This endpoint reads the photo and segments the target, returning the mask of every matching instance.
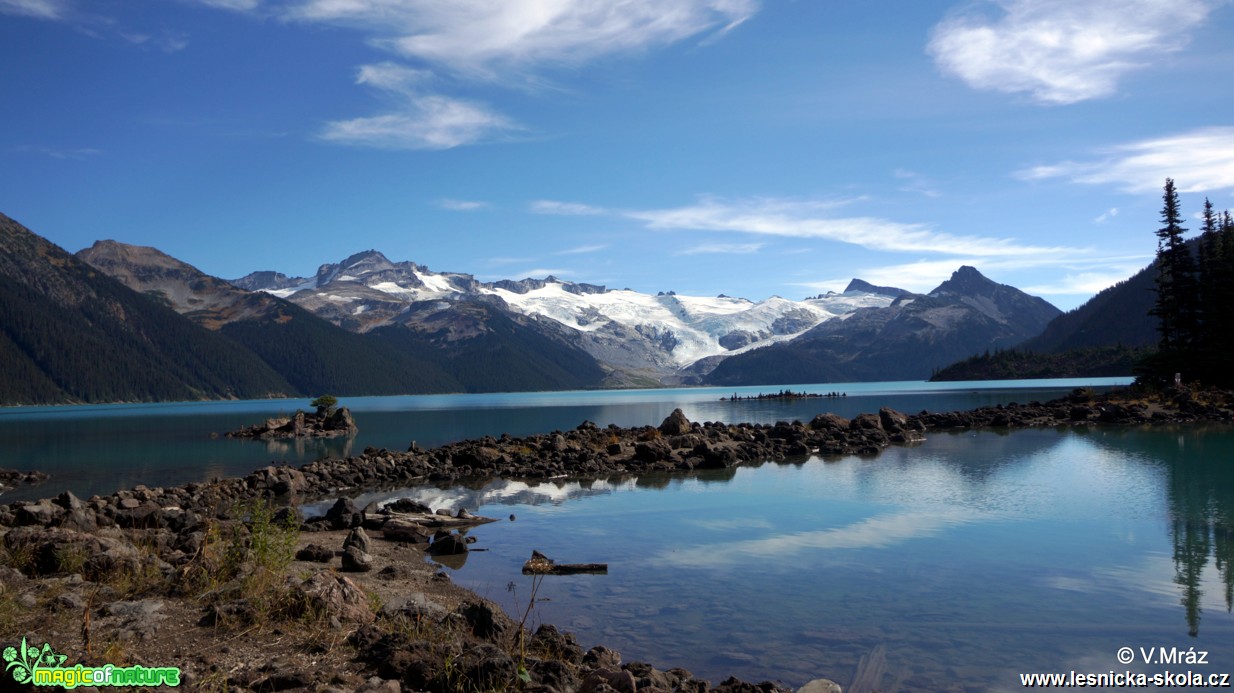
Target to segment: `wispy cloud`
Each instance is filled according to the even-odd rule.
[[[425,61],[469,76],[488,76],[555,63],[577,63],[605,55],[642,50],[654,46],[668,44],[712,30],[730,28],[751,16],[759,9],[756,0],[626,0],[616,3],[606,0],[506,0],[500,3],[483,0],[305,0],[292,3],[285,14],[298,20],[360,27],[374,33],[374,42],[408,58]]]
[[[1068,273],[1056,281],[1042,284],[1037,284],[1021,287],[1027,293],[1038,295],[1093,295],[1127,278],[1144,267],[1140,265],[1132,268],[1124,268],[1120,271]],[[1147,257],[1144,264],[1149,263]]]
[[[393,98],[397,104],[394,110],[380,115],[330,122],[320,134],[321,140],[386,149],[422,149],[439,150],[491,140],[522,128],[507,118],[483,105],[423,91],[421,85],[432,77],[430,73],[387,62],[361,67],[355,83],[369,86]]]
[[[447,198],[438,201],[437,204],[442,208],[453,211],[475,211],[488,208],[490,204],[484,201],[466,200]]]
[[[1098,154],[1089,161],[1072,161],[1032,167],[1018,172],[1017,176],[1026,180],[1061,178],[1084,184],[1108,184],[1130,193],[1147,193],[1160,190],[1166,177],[1174,178],[1179,192],[1204,192],[1216,190],[1234,190],[1234,126],[1204,128],[1116,146]]]
[[[47,20],[59,20],[64,18],[69,14],[70,6],[68,0],[0,0],[0,14],[5,14],[23,16]]]
[[[112,17],[100,14],[98,4],[80,3],[70,0],[0,0],[0,15],[13,15],[58,22],[70,25],[82,34],[98,39],[119,39],[133,45],[156,49],[168,53],[178,52],[189,45],[187,35],[181,32],[161,31],[150,33],[134,30]]]
[[[532,202],[529,206],[530,211],[537,214],[569,216],[590,216],[607,214],[609,212],[603,208],[585,204],[550,200],[538,200]]]
[[[193,2],[210,7],[235,11],[245,12],[257,9],[262,5],[262,0],[192,0]]]
[[[1117,216],[1119,212],[1118,208],[1111,208],[1094,219],[1094,223],[1102,224],[1112,219]]]
[[[1050,254],[994,257],[957,257],[854,269],[852,275],[878,285],[893,286],[920,293],[928,292],[945,280],[962,265],[971,265],[986,274],[1030,270],[1050,269],[1066,273],[1054,282],[1018,287],[1032,295],[1069,295],[1092,294],[1129,277],[1152,261],[1151,255],[1099,256],[1086,249],[1070,249],[1064,252]],[[826,279],[795,284],[815,291],[842,290],[850,277],[834,277]]]
[[[18,152],[33,153],[64,160],[82,160],[103,154],[102,150],[95,148],[60,148],[40,146],[23,145],[16,148]]]
[[[900,191],[920,194],[927,197],[933,198],[940,197],[941,193],[935,183],[919,173],[903,169],[897,169],[892,174],[897,178],[907,182],[899,188]]]
[[[766,243],[706,243],[696,245],[674,253],[676,255],[717,254],[753,254],[765,247]]]
[[[543,279],[551,276],[556,278],[560,278],[564,276],[572,276],[576,273],[571,269],[559,268],[536,268],[526,270],[522,272],[514,273],[517,276],[529,278]]]
[[[994,256],[1055,253],[1064,249],[1026,245],[1010,239],[954,235],[937,231],[927,224],[899,222],[876,217],[860,216],[845,217],[832,215],[836,201],[803,201],[768,198],[730,200],[703,198],[696,204],[678,208],[624,212],[625,216],[645,222],[649,228],[740,232],[761,235],[831,240],[882,251],[943,253],[968,256]]]
[[[120,36],[125,40],[135,45],[152,47],[167,53],[172,53],[180,51],[188,47],[189,43],[187,36],[180,33],[165,32],[155,35],[140,33],[120,32]]]
[[[558,66],[575,66],[603,56],[636,53],[703,34],[722,35],[757,12],[758,0],[526,0],[451,0],[287,0],[264,3],[260,0],[194,0],[206,6],[281,17],[286,20],[351,28],[368,35],[370,43],[449,79],[494,81],[505,86],[531,86],[543,83],[545,70]],[[422,84],[411,90],[405,82],[394,86],[363,78],[359,82],[384,90],[399,90],[404,100],[395,111],[329,123],[319,137],[332,142],[391,149],[445,149],[489,140],[522,127],[488,106],[445,95],[451,85],[440,85],[430,93]],[[375,67],[384,78],[392,75],[392,65],[362,67],[362,72]],[[0,0],[5,3],[50,3],[54,0]]]
[[[606,244],[593,244],[591,245],[585,245],[558,251],[554,255],[572,255],[587,254],[601,251],[611,247]]]
[[[994,11],[996,18],[973,11],[972,5],[936,25],[927,49],[943,71],[957,76],[974,88],[1011,93],[1027,93],[1040,103],[1066,104],[1112,95],[1123,75],[1145,67],[1162,54],[1177,50],[1187,43],[1187,32],[1205,21],[1214,3],[1207,0],[1003,0]]]

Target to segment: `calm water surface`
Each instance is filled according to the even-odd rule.
[[[586,647],[600,642],[661,667],[684,666],[714,682],[733,674],[752,681],[775,677],[794,687],[820,675],[835,679],[850,693],[905,691],[1022,691],[1017,674],[1035,672],[1181,671],[1188,666],[1117,662],[1119,647],[1206,649],[1209,665],[1189,667],[1207,674],[1234,670],[1234,430],[1209,426],[1174,429],[1095,429],[936,434],[913,448],[893,447],[875,458],[813,459],[705,474],[530,485],[505,480],[477,488],[421,488],[360,497],[361,501],[406,495],[498,517],[518,518],[474,529],[479,549],[451,571],[453,578],[521,614],[532,584],[518,569],[534,548],[564,562],[608,562],[609,575],[552,577],[545,581],[531,619],[572,629]],[[136,485],[169,484],[247,472],[276,458],[297,462],[372,446],[402,449],[413,439],[426,446],[488,434],[526,434],[571,428],[584,420],[628,426],[656,423],[679,405],[692,420],[745,421],[806,420],[824,410],[848,416],[887,405],[909,412],[1050,399],[1079,384],[1110,385],[1111,380],[980,384],[891,383],[792,387],[819,392],[846,391],[848,398],[788,402],[719,402],[732,389],[554,393],[348,399],[362,427],[356,440],[294,445],[212,439],[208,436],[307,404],[285,401],[12,409],[0,411],[0,466],[44,469],[56,476],[46,487],[7,494],[2,500],[48,495],[67,486],[82,495]],[[779,388],[741,388],[742,396]]]
[[[767,387],[553,392],[344,398],[342,403],[354,411],[361,431],[354,439],[263,442],[210,437],[308,406],[308,400],[261,400],[151,404],[0,408],[0,468],[36,469],[51,473],[54,481],[40,488],[21,488],[0,496],[5,501],[38,498],[67,488],[84,497],[142,485],[176,485],[218,477],[241,476],[274,461],[301,463],[324,457],[358,454],[367,446],[404,451],[413,440],[426,447],[487,435],[526,435],[572,429],[584,420],[622,426],[657,425],[677,406],[693,421],[768,422],[809,418],[829,410],[848,417],[886,405],[908,412],[965,409],[987,404],[1050,399],[1078,386],[1108,387],[1128,379],[1108,379],[1001,381],[982,383],[942,383],[908,382],[789,386],[795,391],[848,393],[840,399],[807,399],[790,402],[764,401],[720,402],[720,397],[779,391],[781,386]]]
[[[518,570],[534,548],[562,562],[609,562],[608,576],[547,577],[534,618],[573,630],[585,647],[602,642],[632,659],[685,667],[716,682],[732,673],[751,681],[776,678],[797,686],[819,675],[834,679],[850,691],[1019,691],[1019,672],[1182,671],[1186,666],[1121,665],[1115,658],[1119,647],[1193,647],[1210,652],[1205,673],[1234,671],[1234,467],[1234,431],[1225,427],[1177,430],[1028,431],[934,435],[918,448],[893,447],[876,458],[819,459],[682,478],[617,479],[589,484],[496,482],[482,489],[416,490],[414,496],[499,517],[514,513],[518,519],[473,530],[484,553],[472,553],[453,578],[519,614],[526,606],[532,584]]]

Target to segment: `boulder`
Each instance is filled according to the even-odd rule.
[[[352,529],[344,540],[343,545],[344,552],[350,547],[354,547],[365,553],[371,551],[371,541],[369,537],[362,527],[357,527]]]
[[[850,425],[850,420],[833,413],[827,412],[815,416],[810,423],[810,428],[816,431],[834,432],[841,431],[848,429]]]
[[[840,685],[829,679],[820,678],[812,680],[797,690],[797,693],[842,693],[842,689]]]
[[[297,560],[312,562],[328,563],[334,556],[334,551],[317,544],[310,543],[296,552],[295,556]]]
[[[326,418],[321,427],[328,431],[340,431],[352,434],[358,432],[358,428],[348,408],[346,407],[339,407],[333,414]]]
[[[385,509],[391,512],[400,513],[432,513],[433,511],[429,506],[421,502],[408,498],[400,498],[386,505]]]
[[[473,635],[480,638],[491,640],[495,639],[505,632],[506,626],[492,606],[481,602],[466,602],[459,607],[457,612],[468,626]]]
[[[350,499],[341,498],[326,512],[325,519],[331,528],[337,530],[359,527],[362,523],[363,517]]]
[[[691,423],[685,416],[680,408],[676,408],[660,425],[658,429],[663,435],[683,435],[690,432],[692,428]]]
[[[356,545],[346,545],[341,556],[341,567],[344,571],[357,572],[370,572],[373,568],[373,560],[370,554],[362,550]]]
[[[909,420],[907,415],[893,409],[886,407],[881,407],[878,413],[879,418],[882,428],[888,432],[897,432],[908,428]]]
[[[386,522],[382,528],[382,535],[389,540],[418,544],[429,544],[429,531],[420,524],[401,518],[396,517]]]
[[[342,623],[369,624],[375,617],[369,606],[368,596],[356,584],[346,577],[326,570],[314,574],[303,581],[293,586],[292,592],[304,611]]]
[[[577,693],[598,693],[606,687],[619,693],[637,693],[637,684],[632,673],[624,670],[616,671],[605,669],[595,669],[585,676]]]
[[[464,554],[469,552],[467,544],[464,538],[456,534],[447,534],[436,539],[427,549],[427,554],[435,556]]]
[[[882,421],[879,415],[867,413],[862,413],[851,420],[849,426],[850,430],[858,431],[867,430],[882,430]]]

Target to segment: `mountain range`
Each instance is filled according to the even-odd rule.
[[[988,279],[968,266],[925,295],[854,279],[846,289],[796,301],[775,297],[756,302],[727,296],[701,297],[664,292],[655,295],[553,278],[483,282],[466,273],[437,272],[412,262],[394,262],[372,249],[320,267],[312,277],[291,277],[265,270],[225,282],[155,249],[102,240],[73,256],[0,214],[0,355],[14,374],[0,398],[5,403],[252,397],[330,393],[340,395],[593,388],[674,384],[762,384],[927,378],[933,369],[986,349],[1013,345],[1039,334],[1060,312],[1045,301]]]

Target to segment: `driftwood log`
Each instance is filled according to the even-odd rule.
[[[540,552],[533,550],[531,558],[523,565],[522,573],[526,575],[561,575],[584,574],[607,574],[608,567],[606,563],[564,564],[558,564]]]

